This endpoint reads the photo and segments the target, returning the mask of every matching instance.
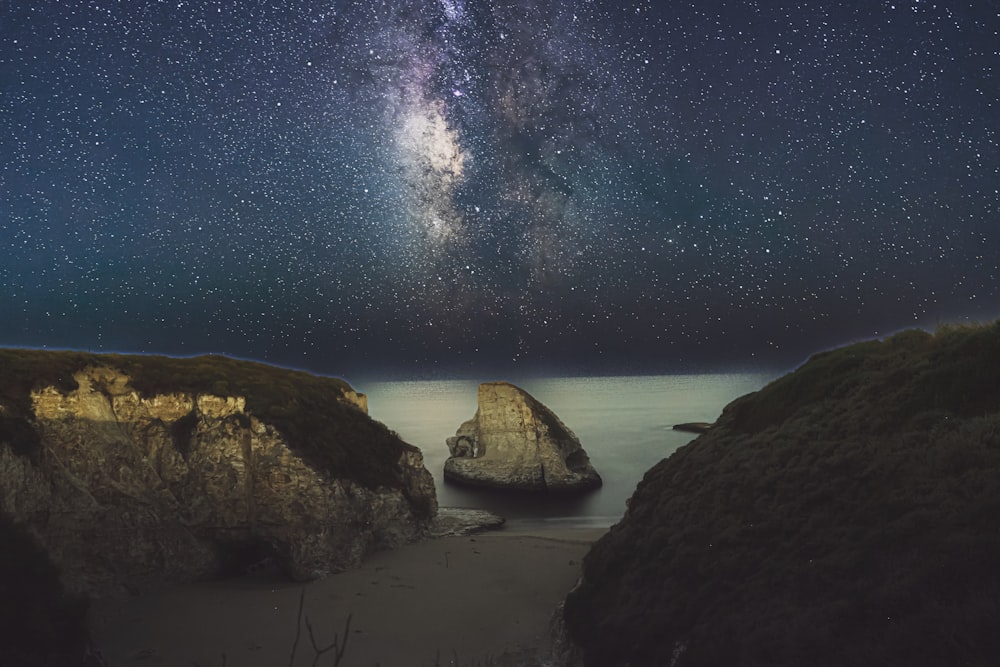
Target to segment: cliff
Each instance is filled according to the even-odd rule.
[[[575,435],[546,407],[522,389],[505,382],[482,383],[478,389],[478,409],[474,418],[462,424],[455,435],[447,440],[450,456],[444,467],[445,478],[466,484],[504,489],[553,492],[559,493],[592,489],[601,486],[601,480]]]
[[[727,406],[714,428],[651,469],[636,489],[623,520],[595,545],[585,560],[580,585],[567,597],[563,618],[565,633],[578,649],[568,664],[645,666],[956,665],[994,665],[999,653],[1000,589],[998,514],[1000,491],[1000,324],[979,328],[953,328],[931,335],[917,330],[816,355],[800,369]]]
[[[420,452],[364,413],[364,397],[339,380],[220,357],[174,358],[12,350],[0,350],[0,511],[27,525],[44,545],[71,590],[135,589],[168,581],[195,579],[246,566],[251,561],[270,556],[294,579],[308,579],[356,565],[368,552],[423,536],[436,511],[435,489]]]

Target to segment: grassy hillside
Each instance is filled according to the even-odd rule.
[[[382,486],[400,488],[397,462],[404,451],[414,449],[386,427],[338,400],[349,385],[342,380],[219,356],[205,356],[189,358],[2,349],[0,354],[0,404],[7,407],[0,415],[0,442],[9,442],[18,454],[32,456],[39,442],[31,424],[32,417],[30,391],[50,385],[67,392],[78,388],[72,374],[88,366],[106,366],[118,369],[131,378],[131,386],[144,396],[178,392],[246,397],[247,411],[280,430],[292,449],[311,464],[340,478],[351,479],[371,488]],[[178,446],[184,446],[183,422],[175,433]]]
[[[567,598],[566,619],[571,637],[585,649],[588,665],[762,666],[825,665],[993,665],[1000,652],[1000,460],[1000,325],[943,329],[935,335],[913,331],[816,355],[804,367],[729,405],[713,429],[650,470],[637,489],[624,520],[597,544],[584,561],[585,584]]]

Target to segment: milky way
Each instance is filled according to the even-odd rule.
[[[1000,11],[996,2],[843,2],[814,7],[790,3],[412,0],[400,2],[94,2],[0,4],[0,344],[182,354],[219,352],[340,374],[438,374],[642,372],[794,364],[818,349],[907,327],[1000,317]]]

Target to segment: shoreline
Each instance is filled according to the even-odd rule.
[[[549,628],[553,611],[579,579],[583,556],[607,528],[561,528],[546,530],[504,529],[471,535],[434,538],[371,555],[359,568],[308,583],[291,583],[272,571],[225,580],[180,585],[126,600],[96,600],[91,608],[95,640],[111,667],[138,664],[151,666],[184,665],[243,667],[287,666],[294,641],[300,596],[304,593],[304,619],[308,617],[319,645],[326,646],[343,633],[348,614],[352,621],[343,664],[355,666],[408,667],[452,663],[456,654],[462,665],[497,659],[506,653],[547,651],[551,646]],[[310,665],[314,654],[303,621],[295,665]],[[319,664],[332,664],[332,653],[323,657]]]

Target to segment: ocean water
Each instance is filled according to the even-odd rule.
[[[775,376],[771,374],[720,374],[532,379],[516,383],[552,410],[577,435],[604,482],[602,489],[572,498],[478,490],[446,483],[443,478],[443,466],[449,455],[445,440],[476,413],[478,382],[466,380],[379,382],[358,387],[368,395],[370,415],[422,450],[428,470],[434,475],[440,506],[485,508],[507,517],[509,526],[535,528],[547,525],[565,527],[608,527],[624,515],[627,500],[647,470],[696,436],[671,429],[674,424],[700,421],[713,422],[731,400],[765,386]]]

